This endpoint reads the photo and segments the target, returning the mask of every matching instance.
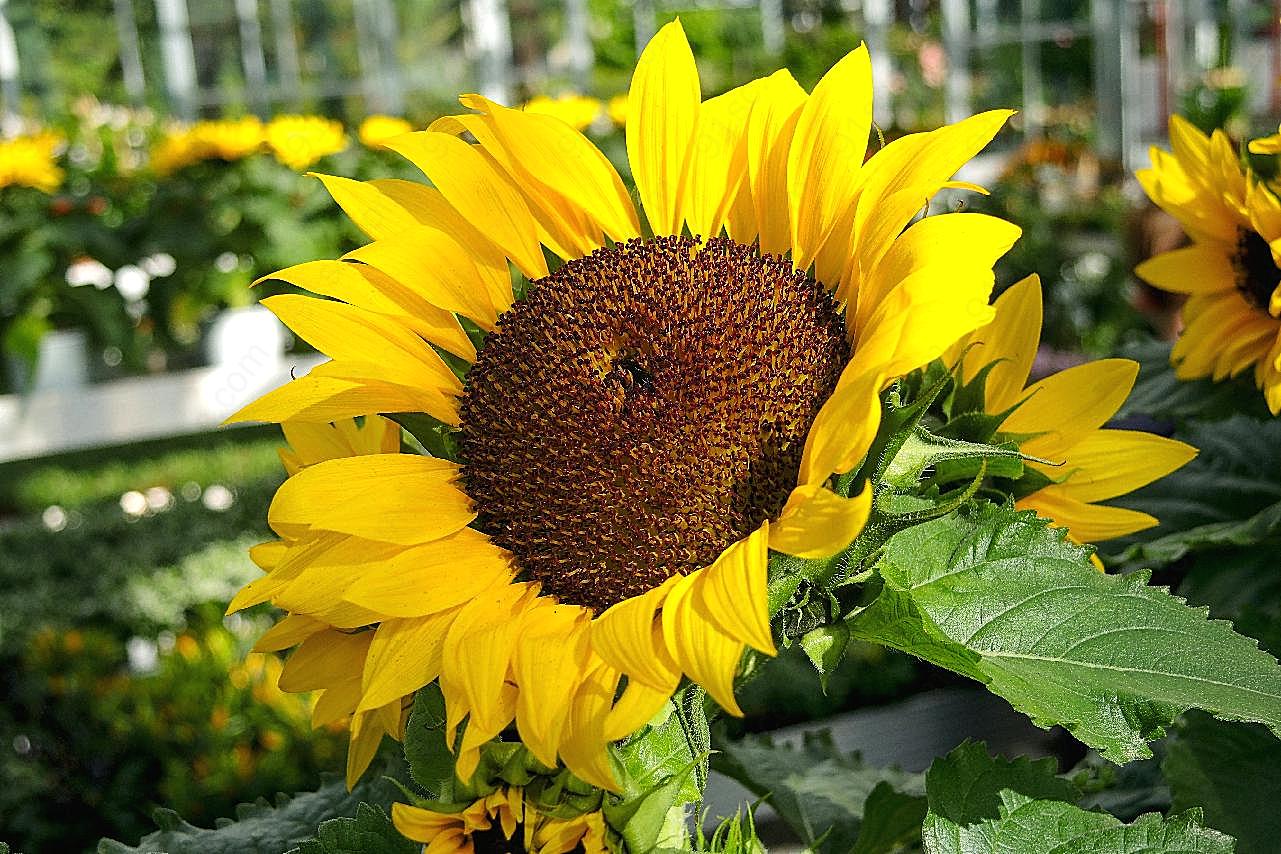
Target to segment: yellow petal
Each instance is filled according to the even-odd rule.
[[[1156,526],[1159,521],[1148,514],[1122,508],[1110,507],[1083,502],[1066,496],[1055,490],[1047,488],[1038,491],[1016,502],[1016,510],[1031,509],[1054,522],[1058,526],[1068,528],[1073,538],[1082,542],[1098,542],[1130,534]]]
[[[872,113],[872,84],[870,58],[865,45],[861,45],[834,65],[821,79],[801,110],[788,154],[787,175],[793,261],[798,270],[808,269],[840,218],[854,202],[870,132]]]
[[[1067,466],[1070,473],[1065,481],[1053,487],[1056,493],[1085,502],[1100,501],[1128,493],[1172,472],[1196,456],[1196,449],[1185,443],[1140,431],[1104,429],[1092,432],[1072,447]]]
[[[450,629],[445,641],[443,666],[448,679],[442,679],[442,689],[450,688],[446,695],[447,703],[451,694],[463,696],[472,716],[467,730],[495,734],[512,720],[501,700],[521,624],[520,616],[527,604],[537,593],[537,586],[526,584],[500,584],[474,598],[462,608]]]
[[[433,349],[391,318],[342,303],[298,295],[279,295],[262,300],[262,304],[274,313],[290,328],[322,352],[337,360],[377,362],[383,369],[382,378],[399,385],[425,387],[446,395],[459,395],[463,384]]]
[[[663,638],[672,657],[689,677],[706,689],[713,699],[731,714],[742,717],[742,712],[734,698],[733,685],[745,645],[722,631],[694,588],[702,580],[700,570],[685,577],[673,587],[664,605],[662,616]]]
[[[591,644],[595,652],[613,668],[659,691],[673,692],[680,680],[680,670],[671,658],[661,640],[661,630],[656,634],[656,613],[679,578],[674,577],[646,593],[618,602],[599,615],[592,623]]]
[[[309,467],[285,482],[277,492],[267,516],[274,530],[299,533],[312,529],[342,533],[382,542],[411,545],[434,541],[460,530],[476,517],[468,497],[453,483],[459,474],[456,463],[414,455],[388,454],[331,460]]]
[[[374,633],[365,662],[362,679],[363,695],[356,712],[364,712],[410,695],[439,676],[445,635],[455,616],[454,612],[442,612],[430,616],[405,619],[390,619],[382,621]]]
[[[1127,359],[1104,359],[1072,367],[1039,381],[1029,388],[1020,407],[1007,418],[1000,428],[1003,432],[1018,434],[1046,433],[1022,444],[1023,453],[1057,461],[1064,458],[1073,445],[1108,421],[1120,407],[1128,395],[1137,376],[1138,364]]]
[[[459,422],[456,400],[434,392],[408,388],[387,383],[330,376],[319,370],[327,366],[322,365],[307,375],[292,381],[264,395],[227,418],[226,424],[255,421],[278,422],[291,421],[330,422],[346,418],[382,413],[424,412],[451,426],[457,426]]]
[[[1010,110],[994,110],[973,116],[927,133],[912,134],[891,142],[874,154],[864,166],[865,177],[858,201],[855,230],[861,234],[865,224],[889,197],[909,187],[918,188],[924,192],[925,199],[932,197],[945,182],[987,145],[1014,112]],[[860,243],[856,250],[861,253],[863,248]]]
[[[701,578],[693,594],[699,598],[700,611],[711,615],[719,627],[729,636],[769,655],[777,654],[771,635],[768,607],[767,579],[770,526],[768,521],[747,537],[732,544],[711,564],[700,571]]]
[[[617,672],[598,660],[598,664],[587,673],[574,696],[566,735],[561,747],[561,754],[566,767],[578,777],[592,785],[610,791],[618,791],[618,785],[614,778],[604,728],[619,681]]]
[[[864,458],[877,432],[881,408],[879,396],[883,375],[874,365],[870,370],[856,372],[856,365],[852,362],[835,391],[821,407],[806,437],[798,479],[799,485],[815,490],[821,487],[833,473],[850,471]],[[779,536],[787,536],[792,530],[789,524]]]
[[[851,365],[863,372],[876,366],[886,378],[900,376],[926,364],[942,355],[956,340],[993,320],[995,310],[987,303],[994,278],[990,268],[958,268],[954,265],[941,262],[911,273],[884,297],[862,330]]]
[[[752,107],[747,124],[747,155],[748,177],[761,251],[774,254],[783,254],[790,250],[792,241],[789,210],[788,183],[788,161],[796,126],[808,96],[785,68],[768,77]]]
[[[701,95],[696,64],[679,20],[675,20],[661,28],[642,52],[633,74],[629,96],[626,147],[631,170],[653,235],[679,234],[681,230],[684,186],[691,144],[698,118]]]
[[[249,555],[252,561],[260,568],[264,570],[269,570],[276,566],[288,551],[289,546],[286,542],[278,540],[258,544],[250,548]]]
[[[630,736],[652,720],[671,698],[673,692],[669,690],[665,691],[655,689],[641,682],[630,680],[621,696],[607,715],[602,735],[605,739],[611,741],[617,740]]]
[[[687,178],[685,200],[685,218],[692,233],[708,239],[717,236],[726,222],[731,207],[745,180],[747,152],[746,125],[753,101],[765,81],[757,80],[710,99],[701,105],[691,153],[692,160]]]
[[[495,302],[492,281],[495,271],[491,269],[483,273],[466,250],[444,232],[428,227],[420,226],[404,231],[395,238],[371,243],[347,254],[344,258],[368,264],[386,274],[439,308],[470,318],[487,331],[495,329],[498,315],[510,306],[510,294],[502,302]]]
[[[498,246],[529,279],[547,276],[546,262],[542,254],[533,218],[524,200],[497,171],[492,163],[470,144],[448,134],[429,131],[403,135],[387,145],[418,166],[462,217]]]
[[[1042,322],[1042,301],[1040,280],[1035,274],[1013,285],[1000,295],[994,303],[995,317],[992,322],[976,331],[969,339],[973,345],[965,355],[965,380],[970,381],[985,364],[997,362],[988,373],[985,386],[986,412],[1001,413],[1017,402],[1027,381],[1039,344]]]
[[[516,720],[521,739],[541,763],[554,767],[568,718],[572,699],[591,658],[588,637],[591,616],[588,610],[569,605],[558,605],[528,611],[515,649],[513,671],[518,689]]]
[[[773,550],[807,559],[818,559],[830,557],[848,548],[865,526],[871,507],[872,492],[870,483],[860,494],[851,498],[844,498],[818,485],[801,485],[793,490],[777,522],[770,526],[769,547]]]
[[[320,689],[350,678],[362,672],[372,636],[369,632],[351,634],[335,630],[327,630],[311,636],[304,641],[286,662],[279,680],[281,690],[293,693]]]
[[[347,759],[346,784],[349,791],[353,788],[372,761],[386,732],[379,719],[385,712],[380,709],[354,714],[351,724],[351,733]]]
[[[433,812],[422,808],[397,802],[392,804],[392,820],[397,830],[408,839],[425,843],[429,842],[445,829],[461,825],[461,820],[458,814],[445,814]]]
[[[848,303],[855,310],[860,303],[864,306],[864,316],[875,301],[872,295],[862,295],[865,280],[875,271],[881,260],[911,221],[927,207],[930,195],[930,187],[916,184],[886,196],[870,217],[866,218],[859,231],[851,233],[848,241],[844,241],[848,257],[836,291],[837,300]],[[861,332],[857,310],[847,312],[855,325],[853,331],[856,336]]]
[[[322,533],[287,545],[285,552],[267,575],[252,582],[241,589],[228,606],[227,614],[268,601],[303,571],[318,556],[340,545],[345,539],[338,534]]]
[[[350,678],[332,685],[319,693],[311,717],[312,728],[327,726],[351,715],[354,711],[361,695],[361,681],[358,674]]]
[[[366,566],[343,594],[348,601],[389,617],[418,617],[454,607],[477,595],[502,579],[509,579],[513,573],[510,556],[492,544],[485,535],[470,528],[464,528],[455,533],[422,546],[403,550],[386,560]]]
[[[411,214],[372,184],[343,177],[314,173],[308,173],[320,179],[334,200],[358,228],[372,239],[376,240],[397,236],[403,229],[415,227],[419,224]]]
[[[1144,261],[1135,267],[1135,274],[1153,286],[1172,292],[1190,294],[1218,292],[1235,288],[1235,273],[1228,257],[1221,247],[1213,244],[1197,244],[1192,246],[1163,253]]]
[[[324,623],[302,614],[288,614],[261,636],[252,648],[252,652],[274,652],[298,645],[312,635],[326,628]]]
[[[860,286],[857,329],[862,333],[865,319],[869,317],[892,290],[913,274],[930,267],[938,270],[940,265],[989,271],[997,260],[1011,248],[1021,232],[1017,226],[995,217],[976,213],[959,213],[926,217],[909,227],[892,245],[864,283]]]
[[[601,228],[613,241],[622,242],[639,235],[640,229],[636,211],[625,185],[608,159],[581,133],[558,119],[493,105],[490,114],[494,131],[524,179],[558,195]]]

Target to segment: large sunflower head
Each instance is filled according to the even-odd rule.
[[[946,432],[956,433],[958,438],[1015,446],[1026,458],[1013,478],[999,480],[1002,491],[1015,495],[1017,509],[1032,509],[1062,527],[1079,543],[1096,543],[1156,526],[1158,520],[1145,513],[1101,503],[1128,493],[1172,472],[1192,459],[1197,451],[1187,444],[1142,431],[1104,427],[1126,400],[1137,376],[1138,364],[1128,359],[1103,359],[1073,367],[1028,384],[1040,337],[1042,317],[1042,298],[1040,280],[1033,275],[1006,290],[995,300],[995,319],[958,342],[945,360],[955,367],[958,386],[948,402]]]
[[[1217,381],[1251,369],[1273,415],[1281,412],[1281,203],[1276,192],[1247,171],[1225,133],[1217,130],[1209,137],[1177,115],[1170,120],[1171,152],[1152,149],[1152,168],[1139,171],[1137,176],[1151,200],[1179,220],[1193,241],[1191,246],[1158,255],[1136,267],[1136,273],[1148,283],[1168,291],[1189,295],[1183,310],[1185,327],[1170,356],[1180,379],[1210,377]]]
[[[331,194],[372,241],[338,261],[315,261],[272,275],[324,298],[279,295],[264,303],[332,360],[238,412],[234,419],[316,424],[387,413],[409,427],[413,452],[347,453],[302,468],[280,488],[269,516],[278,535],[267,571],[232,607],[270,601],[292,613],[272,643],[305,639],[285,670],[292,685],[323,687],[365,732],[396,732],[403,698],[438,678],[460,779],[471,778],[482,746],[514,722],[529,751],[550,767],[560,761],[593,786],[615,787],[607,746],[653,718],[684,677],[703,686],[724,709],[738,714],[732,685],[746,646],[773,653],[766,585],[770,551],[821,559],[846,549],[868,518],[870,490],[851,496],[832,476],[856,468],[876,433],[885,382],[937,357],[957,338],[990,320],[991,266],[1018,236],[1009,223],[974,213],[918,217],[930,198],[999,130],[1009,113],[987,113],[936,131],[904,137],[869,155],[872,80],[866,49],[850,52],[807,94],[785,70],[705,101],[684,32],[673,22],[658,34],[639,59],[629,98],[626,150],[641,209],[612,164],[588,139],[562,120],[464,95],[465,112],[386,143],[420,167],[434,185],[322,177]]]

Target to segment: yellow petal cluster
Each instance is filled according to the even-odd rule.
[[[359,777],[383,732],[396,736],[410,695],[437,678],[446,700],[448,733],[462,732],[456,768],[463,781],[475,771],[481,745],[513,724],[539,761],[563,764],[593,786],[616,788],[607,747],[653,718],[684,678],[699,683],[729,712],[739,712],[732,686],[747,646],[772,655],[766,587],[769,550],[810,558],[830,557],[848,546],[868,519],[871,492],[847,498],[831,490],[832,476],[859,466],[879,428],[879,393],[890,380],[941,356],[953,342],[991,320],[992,264],[1016,241],[1018,228],[981,214],[944,214],[915,221],[927,202],[1001,127],[1011,113],[995,110],[931,132],[906,136],[865,158],[871,127],[871,67],[863,47],[841,60],[809,94],[784,70],[704,101],[692,52],[678,21],[662,28],[639,59],[628,98],[627,151],[641,207],[603,152],[560,119],[466,95],[463,112],[387,142],[433,183],[322,177],[330,193],[371,241],[339,261],[312,261],[272,275],[316,296],[273,296],[264,304],[332,360],[251,404],[232,419],[284,422],[294,431],[379,413],[418,412],[457,427],[462,384],[440,353],[471,363],[477,354],[458,317],[496,335],[512,301],[512,269],[534,281],[554,265],[645,234],[718,236],[783,255],[834,293],[843,308],[854,354],[808,433],[796,483],[783,509],[701,568],[599,612],[553,598],[522,578],[519,563],[471,525],[477,513],[452,462],[404,453],[326,446],[331,457],[300,469],[279,489],[268,519],[281,539],[256,553],[267,574],[240,593],[231,609],[269,601],[290,612],[267,641],[274,650],[300,644],[286,668],[290,690],[324,689],[322,719],[354,713],[349,780]]]
[[[502,834],[502,838],[511,841],[511,850],[520,850],[535,854],[565,854],[572,851],[581,851],[585,854],[606,854],[605,825],[600,811],[591,812],[572,818],[564,819],[543,815],[519,787],[503,787],[453,812],[431,810],[399,803],[392,805],[392,819],[398,831],[407,838],[423,843],[423,854],[474,854],[477,847],[472,838],[479,833]]]
[[[324,157],[342,151],[346,146],[346,138],[342,124],[337,121],[314,115],[281,115],[271,120],[265,128],[265,140],[271,151],[280,162],[296,170],[306,169]]]
[[[59,135],[49,132],[19,136],[6,140],[0,138],[0,189],[9,186],[22,186],[34,188],[51,194],[61,186],[65,173],[57,164],[57,153],[64,141]]]
[[[264,141],[264,125],[256,117],[248,116],[244,118],[200,121],[189,127],[170,129],[152,151],[151,158],[152,167],[159,174],[169,174],[191,164],[212,159],[234,161],[259,151]]]

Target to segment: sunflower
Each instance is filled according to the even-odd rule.
[[[970,384],[984,371],[984,412],[998,418],[997,439],[1014,439],[1023,454],[1052,463],[1027,462],[1033,487],[1016,500],[1016,509],[1031,509],[1067,530],[1076,542],[1094,543],[1134,533],[1156,525],[1159,521],[1145,513],[1098,503],[1129,493],[1181,467],[1196,455],[1196,449],[1181,442],[1141,431],[1104,428],[1128,396],[1138,373],[1138,364],[1128,359],[1104,359],[1072,367],[1028,385],[1027,381],[1039,343],[1042,320],[1042,295],[1039,277],[1031,276],[1010,287],[996,300],[994,321],[958,342],[948,361],[961,361],[960,380]]]
[[[411,132],[414,127],[404,118],[382,115],[372,115],[363,120],[359,126],[357,135],[361,143],[368,148],[382,148],[386,141],[395,137]]]
[[[392,819],[398,831],[407,838],[424,843],[423,854],[485,854],[489,852],[527,852],[531,854],[564,854],[571,851],[580,851],[584,854],[606,854],[605,823],[599,810],[568,818],[558,818],[543,814],[531,799],[526,798],[521,788],[504,786],[468,804],[460,804],[453,810],[443,808],[436,810],[396,803],[392,804]]]
[[[1273,414],[1281,413],[1281,253],[1281,201],[1273,190],[1245,169],[1224,131],[1216,130],[1210,138],[1179,116],[1170,117],[1171,154],[1153,147],[1151,167],[1136,174],[1151,200],[1179,220],[1193,241],[1191,246],[1155,256],[1136,267],[1136,274],[1155,287],[1189,296],[1183,310],[1185,328],[1170,355],[1178,377],[1184,379],[1211,377],[1216,381],[1235,376],[1253,366],[1255,381]]]
[[[279,295],[263,303],[332,360],[248,406],[230,420],[321,423],[381,413],[435,426],[415,432],[436,454],[384,453],[343,456],[306,466],[281,485],[268,516],[281,541],[259,548],[266,575],[232,603],[233,609],[268,600],[291,613],[271,642],[278,649],[303,641],[286,668],[289,685],[323,687],[350,702],[354,729],[374,726],[393,734],[406,697],[436,678],[445,697],[448,735],[460,780],[472,777],[483,745],[512,724],[539,762],[564,765],[593,786],[617,788],[606,746],[650,721],[686,676],[736,715],[733,683],[746,647],[773,654],[766,590],[769,551],[816,559],[845,550],[868,518],[871,492],[848,497],[832,490],[832,475],[857,467],[879,428],[879,391],[890,379],[938,357],[954,340],[990,320],[991,264],[1013,244],[1019,229],[994,217],[957,212],[914,220],[923,206],[1010,116],[1000,110],[890,143],[864,161],[871,128],[871,62],[862,46],[837,63],[808,94],[784,70],[703,102],[692,54],[679,23],[671,23],[646,46],[632,78],[626,143],[646,225],[614,167],[584,136],[562,121],[464,95],[467,112],[387,143],[424,171],[435,186],[321,176],[336,201],[373,241],[337,261],[313,261],[271,275],[325,298]],[[372,752],[364,746],[349,757],[349,780],[359,775]]]
[[[278,161],[296,170],[302,170],[314,164],[325,156],[342,151],[347,145],[342,123],[315,115],[282,115],[275,118],[266,126],[265,139]]]

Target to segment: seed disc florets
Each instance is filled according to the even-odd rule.
[[[615,245],[574,261],[531,286],[530,294],[503,316],[468,375],[462,406],[461,450],[466,490],[477,506],[479,528],[514,555],[520,570],[563,601],[600,609],[655,587],[668,577],[707,566],[729,545],[779,513],[795,480],[807,431],[850,356],[839,308],[821,285],[793,270],[789,261],[721,237],[701,244],[691,239],[666,237]]]

